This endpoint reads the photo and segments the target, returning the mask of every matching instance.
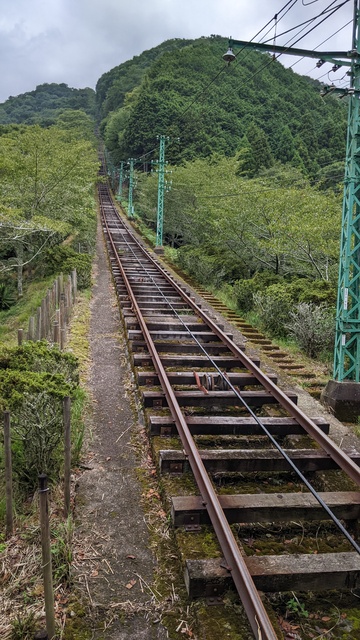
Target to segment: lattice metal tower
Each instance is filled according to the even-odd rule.
[[[163,229],[164,207],[165,179],[165,145],[166,135],[159,135],[160,146],[159,151],[158,170],[157,168],[158,176],[158,190],[157,213],[157,222],[156,245],[157,247],[161,247],[163,244]]]
[[[354,18],[352,63],[351,67],[352,87],[349,99],[348,130],[347,138],[342,222],[338,290],[334,363],[334,380],[360,382],[360,121],[359,114],[360,72],[359,55],[360,51],[359,40],[359,25],[360,19],[359,0],[354,1]]]

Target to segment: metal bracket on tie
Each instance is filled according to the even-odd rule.
[[[219,585],[216,583],[208,583],[205,587],[205,594],[206,603],[211,606],[216,605],[223,604],[223,600],[221,596],[219,594]]]
[[[168,426],[161,426],[160,429],[160,436],[163,437],[171,437],[172,433],[172,428]]]
[[[197,532],[201,531],[200,520],[200,515],[198,514],[186,514],[188,515],[184,515],[183,523],[184,529],[185,531],[190,532]]]
[[[169,472],[173,474],[182,474],[183,472],[183,463],[184,462],[180,461],[173,462],[175,461],[169,463]]]

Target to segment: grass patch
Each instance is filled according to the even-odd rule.
[[[6,343],[7,346],[14,346],[17,342],[17,330],[21,328],[27,331],[29,318],[36,313],[36,309],[40,306],[42,300],[53,283],[55,278],[52,275],[39,281],[35,281],[29,284],[26,289],[23,297],[7,310],[0,312],[0,343]]]

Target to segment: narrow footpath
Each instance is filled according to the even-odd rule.
[[[141,487],[135,471],[139,464],[135,451],[134,438],[143,428],[136,413],[131,372],[127,357],[116,298],[108,264],[102,232],[99,224],[97,236],[97,256],[91,308],[90,343],[91,362],[88,385],[92,400],[92,414],[89,420],[90,429],[87,437],[85,470],[78,482],[76,494],[75,519],[75,564],[78,582],[85,597],[90,603],[93,639],[120,640],[163,640],[169,637],[164,627],[153,620],[151,587],[154,565],[144,513],[141,507]]]

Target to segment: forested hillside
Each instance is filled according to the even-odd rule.
[[[170,164],[172,187],[165,195],[164,237],[173,261],[197,280],[218,292],[272,335],[294,337],[309,354],[331,353],[336,289],[341,211],[341,198],[347,115],[347,103],[331,96],[321,97],[321,84],[285,68],[268,54],[244,51],[229,67],[221,59],[228,42],[218,35],[189,42],[173,41],[121,65],[101,78],[97,87],[97,100],[101,122],[100,128],[114,166],[131,157],[135,158],[136,173],[134,199],[136,216],[152,230],[156,230],[157,174],[148,172],[151,160],[158,157],[158,134],[166,134],[166,159]]]
[[[89,160],[92,190],[94,159],[86,150],[83,163],[78,155],[85,139],[93,145],[94,113],[98,115],[101,133],[113,164],[134,157],[136,175],[134,198],[136,215],[153,231],[156,225],[157,176],[148,172],[151,160],[157,159],[158,134],[166,134],[166,158],[172,166],[172,188],[165,196],[164,240],[171,247],[172,259],[202,282],[230,297],[243,312],[254,313],[267,330],[280,336],[289,333],[289,320],[299,304],[327,304],[325,311],[332,318],[336,285],[341,207],[341,192],[347,116],[346,100],[320,96],[321,84],[284,67],[269,55],[245,51],[228,67],[221,58],[227,47],[227,40],[218,36],[193,40],[172,39],[110,70],[97,81],[96,96],[91,89],[70,89],[67,85],[46,84],[0,105],[0,141],[2,149],[2,213],[4,241],[0,248],[0,259],[5,279],[13,289],[17,270],[19,293],[23,274],[31,278],[31,271],[22,265],[41,264],[42,247],[70,241],[72,247],[88,244],[88,233],[82,222],[88,219],[86,166]],[[79,158],[78,179],[72,171],[68,186],[50,194],[48,202],[38,198],[38,179],[51,186],[51,169],[59,171],[70,162],[73,152]],[[32,174],[30,192],[24,191],[28,172],[23,151],[25,144],[31,151],[28,161],[42,170],[43,174]],[[13,243],[12,227],[25,224],[24,234],[34,234],[35,242]],[[78,207],[70,193],[80,196]]]
[[[93,90],[89,88],[81,89],[70,88],[65,84],[48,83],[37,86],[35,90],[14,97],[10,96],[4,103],[0,104],[0,124],[24,123],[27,124],[39,124],[42,126],[49,126],[54,123],[61,111],[69,109],[74,110],[81,110],[94,118],[95,112],[95,94]]]
[[[123,106],[125,97],[129,93],[140,84],[144,76],[153,63],[164,54],[181,48],[191,44],[192,40],[180,39],[172,39],[165,42],[121,64],[102,75],[98,81],[96,87],[96,101],[98,106],[99,114],[101,119],[105,117],[111,112]]]
[[[27,292],[29,286],[52,273],[66,272],[77,265],[79,271],[89,283],[91,256],[94,247],[95,215],[94,184],[97,178],[97,164],[94,111],[95,107],[95,92],[91,89],[71,89],[65,84],[45,84],[37,87],[35,91],[9,98],[0,108],[0,304],[0,310],[9,308]]]
[[[276,162],[291,163],[313,177],[325,165],[343,160],[346,128],[346,104],[331,97],[324,99],[320,96],[321,84],[283,67],[278,61],[272,61],[270,56],[256,52],[244,52],[241,58],[229,66],[223,65],[222,54],[226,51],[227,40],[216,36],[191,42],[179,41],[176,49],[160,52],[155,48],[152,62],[149,51],[144,61],[140,56],[108,73],[99,80],[97,88],[97,101],[103,121],[101,127],[106,144],[115,162],[144,154],[157,145],[156,134],[165,134],[172,137],[173,143],[169,148],[167,158],[173,162],[211,156],[214,152],[231,157],[240,152],[241,170],[248,175],[254,175],[258,165],[267,167]],[[220,75],[212,82],[218,71]],[[179,144],[174,143],[180,137]]]

